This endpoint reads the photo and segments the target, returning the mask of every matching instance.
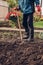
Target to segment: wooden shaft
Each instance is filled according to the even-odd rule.
[[[19,20],[19,16],[17,14],[17,19],[19,28],[20,36],[21,41],[22,41],[22,37],[21,28]]]

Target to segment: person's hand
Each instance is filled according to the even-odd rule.
[[[39,6],[36,6],[36,11],[35,9],[36,14],[40,16],[41,10],[41,6],[37,5]]]
[[[38,12],[42,11],[41,10],[41,6],[37,5],[36,7]]]
[[[13,7],[12,10],[16,10],[16,7]]]
[[[14,7],[13,10],[15,10],[19,11],[19,7]]]
[[[20,10],[19,6],[15,8],[17,9],[15,10],[19,11]]]

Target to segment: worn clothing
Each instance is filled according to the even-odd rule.
[[[31,36],[31,38],[34,38],[34,32],[33,21],[33,13],[29,14],[23,14],[23,25],[25,29],[25,30],[27,33],[29,37],[29,33]],[[31,33],[30,34],[30,29],[31,29]]]
[[[24,14],[31,13],[33,13],[35,11],[34,4],[35,2],[37,7],[38,4],[39,6],[39,0],[18,0],[18,3],[21,10]]]
[[[35,12],[35,8],[34,3],[36,3],[36,6],[39,5],[39,0],[18,0],[20,10],[23,12],[23,25],[25,29],[25,31],[26,31],[28,35],[27,36],[31,37],[32,40],[34,37],[34,33],[33,20],[33,13]],[[30,32],[30,30],[31,30],[31,31]]]

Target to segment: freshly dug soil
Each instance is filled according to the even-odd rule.
[[[15,36],[14,35],[11,36],[11,34],[10,34],[10,37],[9,34],[7,34],[7,38],[4,32],[5,37],[3,36],[2,32],[0,33],[0,65],[43,65],[43,40],[40,40],[40,39],[35,39],[35,41],[33,42],[24,41],[24,40],[21,42],[20,39],[17,39],[17,37],[15,38]],[[8,37],[9,36],[9,37]]]

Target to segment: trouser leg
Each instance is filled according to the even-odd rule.
[[[34,38],[34,32],[33,21],[33,13],[29,14],[24,14],[23,17],[23,26],[24,26],[26,33],[27,31],[28,37],[31,36],[31,39]],[[30,30],[31,28],[31,32],[30,34]]]
[[[27,22],[28,15],[27,14],[23,14],[23,26],[25,30],[26,33],[30,32],[29,31],[28,27]]]
[[[29,14],[27,19],[29,20],[27,20],[28,28],[30,27],[31,31],[30,36],[31,34],[31,39],[35,38],[34,37],[34,31],[33,20],[33,13]]]

